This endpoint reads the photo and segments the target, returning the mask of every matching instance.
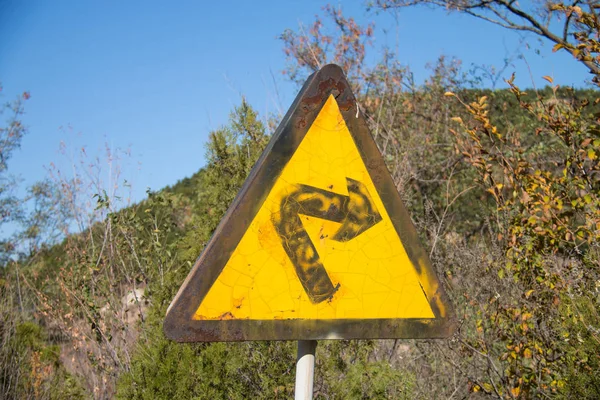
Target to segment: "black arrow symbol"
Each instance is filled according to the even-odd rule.
[[[334,286],[326,271],[318,253],[300,219],[300,215],[304,215],[341,223],[340,227],[331,239],[344,243],[351,240],[379,222],[382,218],[374,204],[365,185],[360,182],[347,177],[348,196],[302,184],[294,185],[297,189],[282,199],[279,213],[274,213],[272,220],[286,252],[293,264],[300,280],[311,302],[317,304],[331,298],[338,289],[340,285]]]

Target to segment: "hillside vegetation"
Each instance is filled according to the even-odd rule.
[[[289,66],[286,75],[299,82],[328,61],[343,66],[399,191],[457,313],[459,329],[451,339],[438,341],[321,341],[318,346],[314,397],[326,399],[381,398],[600,398],[600,99],[595,82],[587,90],[557,87],[548,76],[545,89],[519,89],[510,78],[507,89],[487,90],[485,77],[464,72],[458,61],[440,56],[425,84],[415,85],[408,67],[401,65],[392,53],[382,51],[380,62],[370,67],[364,61],[373,27],[363,27],[337,9],[325,7],[323,20],[317,19],[308,34],[286,31],[281,35]],[[206,166],[191,177],[149,195],[142,203],[119,208],[122,192],[104,192],[95,167],[80,169],[75,179],[64,179],[57,170],[48,181],[31,189],[30,211],[17,213],[17,203],[7,189],[0,191],[2,222],[18,221],[24,228],[3,244],[4,267],[0,271],[0,398],[87,399],[291,398],[294,386],[295,342],[267,342],[178,344],[165,339],[161,325],[168,306],[267,143],[278,118],[260,115],[243,98],[231,113],[229,124],[210,133],[205,152]],[[573,20],[574,50],[567,41],[555,50],[568,51],[590,68],[592,80],[599,80],[599,55],[597,7],[562,6],[553,10]],[[6,173],[6,161],[25,132],[19,122],[24,98],[7,109],[12,117],[1,134],[15,143],[2,149],[1,175]],[[377,1],[383,12],[401,4]]]

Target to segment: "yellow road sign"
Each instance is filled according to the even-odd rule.
[[[393,183],[339,67],[331,65],[311,76],[198,261],[168,311],[165,326],[167,336],[180,341],[264,340],[341,338],[440,337],[449,334],[452,328],[450,307],[422,247]]]

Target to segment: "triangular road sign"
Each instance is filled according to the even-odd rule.
[[[454,327],[451,306],[435,274],[393,182],[341,69],[335,65],[327,65],[308,79],[169,308],[163,329],[169,338],[183,342],[258,340],[380,338],[431,338],[448,336]]]

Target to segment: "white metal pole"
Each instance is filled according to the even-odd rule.
[[[313,399],[314,365],[315,363],[315,353],[317,344],[317,340],[299,340],[298,343],[296,370],[295,395],[295,400],[309,400]]]

